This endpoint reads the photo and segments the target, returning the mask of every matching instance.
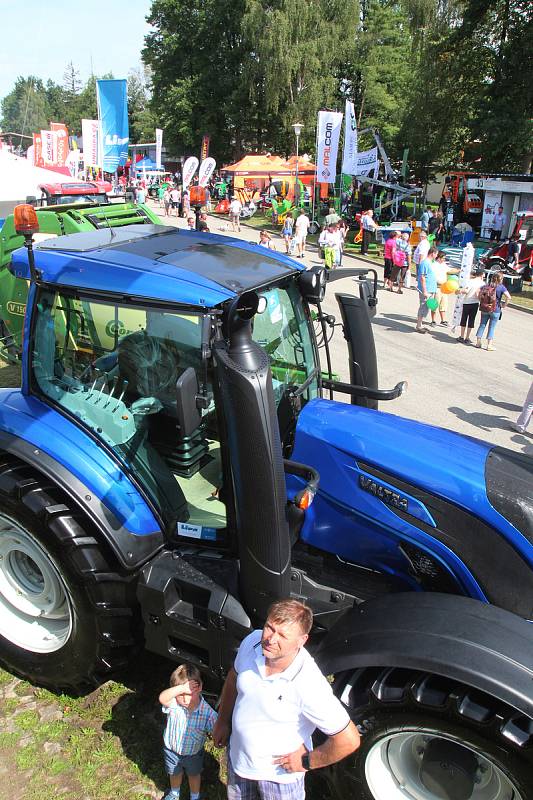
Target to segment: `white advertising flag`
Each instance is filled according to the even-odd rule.
[[[162,146],[163,130],[156,128],[155,132],[156,144],[156,166],[159,170],[162,168]]]
[[[375,147],[365,151],[359,152],[357,156],[357,170],[355,174],[358,176],[370,176],[371,172],[373,172],[373,177],[376,179],[379,167],[378,156],[378,151],[377,147]]]
[[[100,166],[98,143],[99,127],[99,120],[92,120],[82,119],[82,133],[83,143],[84,163],[85,167],[89,167]]]
[[[182,179],[183,177],[183,188],[186,189],[190,183],[198,167],[199,163],[198,158],[192,156],[187,158],[183,166]]]
[[[357,174],[358,142],[357,135],[357,125],[353,101],[346,100],[345,117],[345,132],[343,156],[342,167],[342,173],[348,175],[353,175]]]
[[[57,135],[54,131],[46,130],[41,130],[42,146],[42,156],[45,165],[57,165]]]
[[[202,161],[199,172],[199,186],[205,187],[208,183],[211,176],[212,175],[216,165],[215,158],[209,157]]]
[[[340,133],[343,115],[341,112],[319,111],[318,117],[317,158],[316,172],[317,182],[328,183],[334,183],[336,175],[336,166]]]
[[[471,243],[467,243],[463,249],[459,277],[459,284],[460,288],[465,288],[469,280],[471,274],[473,262],[475,255],[475,251]],[[459,293],[456,297],[452,318],[452,332],[460,325],[464,296]]]

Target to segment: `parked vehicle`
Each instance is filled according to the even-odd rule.
[[[67,204],[52,202],[36,209],[39,228],[39,232],[36,236],[41,240],[86,231],[91,231],[102,227],[115,228],[141,223],[156,224],[161,222],[148,206],[129,203],[105,203],[96,206],[92,203],[86,203],[84,196],[78,195],[84,202]],[[23,245],[24,239],[16,230],[13,213],[3,221],[0,230],[0,356],[9,359],[18,359],[21,350],[22,334],[28,287],[23,281],[17,281],[9,269],[12,252]],[[50,198],[61,199],[69,196],[52,194]],[[100,198],[97,188],[90,198]]]
[[[533,460],[527,457],[456,433],[378,411],[377,402],[399,396],[406,386],[380,391],[370,319],[376,304],[375,287],[360,279],[358,297],[337,293],[349,354],[350,384],[332,378],[328,342],[335,320],[321,310],[327,279],[323,268],[307,271],[289,257],[227,237],[146,225],[97,230],[31,244],[38,221],[22,206],[15,225],[27,244],[12,254],[11,272],[30,287],[25,318],[22,389],[0,389],[0,656],[8,668],[46,686],[80,686],[130,662],[136,645],[172,660],[196,663],[212,686],[220,686],[242,638],[263,621],[271,601],[292,595],[309,603],[315,620],[309,646],[364,735],[359,752],[327,772],[337,796],[379,800],[528,800],[533,782],[533,646],[530,623],[533,612]],[[331,399],[336,391],[348,395],[352,405]],[[319,340],[325,350],[326,376],[319,357]]]
[[[40,184],[38,187],[41,192],[41,198],[28,198],[28,202],[32,202],[34,206],[41,207],[63,205],[69,205],[75,203],[91,203],[94,205],[102,205],[111,202],[107,193],[112,191],[112,183],[105,181],[96,181],[92,182],[78,181],[72,181],[63,183]]]
[[[533,251],[533,211],[518,212],[512,236],[518,235],[520,249],[517,267],[508,257],[510,238],[497,242],[494,246],[481,256],[480,260],[484,268],[492,270],[499,269],[507,274],[516,275],[524,275],[530,268]]]

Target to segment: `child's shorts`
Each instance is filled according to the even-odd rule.
[[[167,775],[180,775],[184,770],[188,776],[195,776],[201,774],[203,769],[204,753],[203,749],[197,753],[192,755],[180,755],[165,747],[163,749],[165,768]]]

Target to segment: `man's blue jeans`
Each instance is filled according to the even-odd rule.
[[[492,312],[482,312],[481,317],[480,324],[476,334],[476,337],[480,339],[483,337],[487,323],[489,323],[487,338],[490,342],[494,337],[494,332],[501,313],[500,311],[496,311]]]

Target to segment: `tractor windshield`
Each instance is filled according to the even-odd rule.
[[[205,315],[167,311],[42,291],[36,309],[32,366],[34,388],[89,430],[112,450],[146,492],[169,530],[177,535],[221,542],[225,538],[226,508],[218,497],[223,475],[218,430],[214,403],[205,403],[197,430],[183,436],[178,423],[176,401],[176,381],[188,367],[195,369],[201,389],[208,383],[207,365],[202,360],[202,323]]]
[[[264,312],[254,317],[253,339],[266,350],[270,358],[275,399],[278,406],[290,390],[297,390],[305,385],[302,392],[304,402],[318,395],[318,373],[314,348],[311,336],[309,323],[298,288],[294,283],[287,286],[272,288],[261,293],[267,302]]]

